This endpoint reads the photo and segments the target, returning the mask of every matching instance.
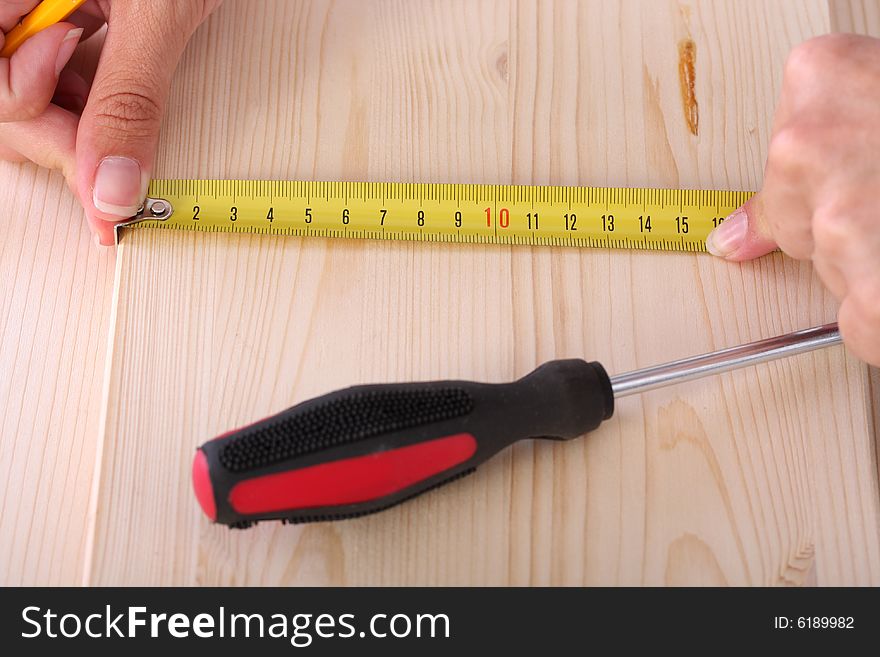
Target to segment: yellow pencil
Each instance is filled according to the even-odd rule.
[[[87,0],[44,0],[17,24],[6,36],[5,45],[0,53],[0,57],[7,58],[13,54],[23,42],[40,31],[48,27],[64,20]]]

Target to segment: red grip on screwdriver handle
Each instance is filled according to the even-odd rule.
[[[455,381],[360,386],[341,390],[303,403],[264,420],[221,436],[200,446],[193,464],[193,482],[201,507],[212,520],[233,526],[246,526],[257,520],[278,519],[293,522],[340,519],[379,511],[472,471],[476,466],[515,441],[526,438],[570,439],[593,429],[614,412],[610,379],[600,364],[573,359],[549,362],[520,380],[505,385]]]

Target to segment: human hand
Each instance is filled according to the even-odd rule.
[[[113,224],[134,214],[146,195],[157,147],[158,135],[173,72],[191,34],[223,0],[89,0],[65,22],[49,27],[25,41],[10,59],[0,59],[0,160],[28,161],[61,171],[85,208],[87,220],[99,243],[106,245],[113,244]],[[77,45],[107,22],[108,28],[94,81],[65,68]],[[38,4],[40,0],[0,0],[0,30],[5,33]]]
[[[780,101],[776,111],[762,190],[709,235],[706,246],[712,253],[732,261],[750,260],[778,248],[794,258],[811,260],[820,278],[841,303],[838,320],[846,345],[865,361],[880,366],[880,213],[876,195],[880,187],[880,39],[839,34],[812,39],[794,49],[786,64]]]

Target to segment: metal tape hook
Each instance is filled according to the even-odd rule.
[[[122,229],[146,221],[166,221],[173,213],[173,206],[168,200],[156,198],[147,197],[137,214],[126,220],[114,225],[114,237],[116,245],[120,244]]]

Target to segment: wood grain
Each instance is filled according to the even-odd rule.
[[[456,377],[500,382],[522,375],[548,358],[593,357],[615,372],[827,321],[836,307],[808,266],[774,255],[740,267],[693,255],[258,239],[142,231],[129,234],[116,257],[116,282],[110,303],[112,254],[92,250],[74,203],[59,179],[25,166],[1,165],[0,190],[11,202],[0,247],[0,483],[0,582],[115,584],[879,584],[880,580],[880,496],[869,370],[837,348],[620,401],[616,417],[588,438],[564,444],[519,444],[468,478],[394,510],[355,521],[297,527],[266,525],[242,533],[208,525],[197,510],[187,475],[194,447],[211,436],[333,388],[364,382]],[[876,30],[880,23],[873,2],[630,2],[506,0],[228,1],[191,43],[177,75],[160,148],[157,176],[758,188],[783,62],[791,45],[831,29]],[[678,43],[693,39],[699,135],[688,129],[680,92]],[[105,321],[113,306],[103,398],[90,392],[102,385]],[[87,519],[85,495],[93,470],[95,482]]]
[[[832,29],[836,31],[856,33],[880,38],[880,4],[871,0],[831,0],[830,5]],[[871,367],[869,371],[870,383],[868,393],[869,400],[872,410],[872,416],[870,423],[873,427],[873,433],[875,444],[874,461],[878,469],[878,478],[880,478],[880,458],[878,454],[880,450],[880,368]]]
[[[880,4],[872,0],[830,0],[829,5],[832,31],[848,32],[880,37]]]
[[[0,196],[4,201],[0,219],[0,443],[0,585],[71,585],[80,582],[84,565],[87,510],[94,470],[115,255],[111,250],[94,248],[82,211],[59,176],[31,166],[0,162]],[[71,65],[86,74],[95,65],[102,35],[97,35],[74,57]]]
[[[233,533],[202,522],[188,491],[187,469],[193,447],[207,437],[332,388],[359,382],[459,377],[498,381],[518,376],[550,357],[591,355],[616,371],[821,322],[833,316],[834,305],[808,267],[776,255],[741,267],[698,256],[402,245],[132,233],[119,254],[115,327],[89,583],[382,584],[846,584],[880,582],[877,481],[868,418],[866,369],[837,348],[621,402],[618,417],[588,439],[566,444],[520,444],[468,479],[394,510],[361,520],[303,527],[266,526]],[[259,50],[244,58],[236,23],[251,11],[233,2],[200,35],[182,67],[162,157],[164,175],[279,177],[757,188],[783,61],[791,45],[830,28],[825,3],[675,3],[525,2],[267,3],[247,27],[262,43],[291,44],[289,54]],[[680,102],[676,43],[685,36],[696,42],[696,92],[701,108],[700,136],[690,134]],[[207,157],[198,144],[223,144],[226,150]],[[235,60],[244,66],[230,81],[222,73]],[[230,44],[228,56],[210,48],[219,42]]]
[[[4,163],[0,165],[0,197],[7,199],[0,222],[3,238],[0,248],[0,395],[0,581],[4,584],[73,584],[79,581],[83,565],[86,511],[92,481],[112,283],[114,253],[94,248],[80,209],[59,177],[29,166],[15,166]]]

